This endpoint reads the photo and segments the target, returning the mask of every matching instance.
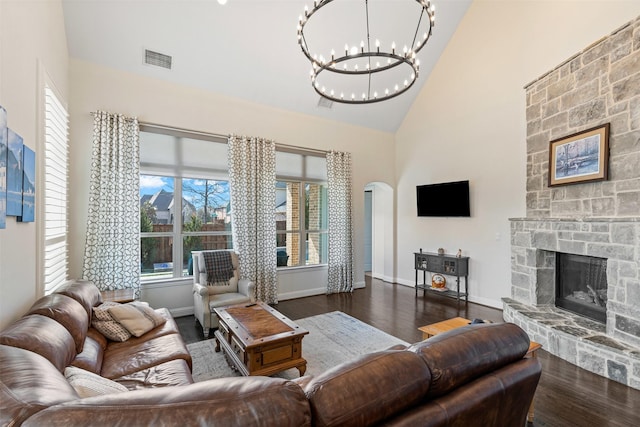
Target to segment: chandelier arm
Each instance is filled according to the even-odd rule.
[[[416,29],[413,40],[411,45],[413,50],[415,46],[416,41],[417,37],[420,27],[421,22],[424,14],[425,9],[423,8],[422,7],[421,12]]]
[[[365,0],[366,21],[367,35],[367,48],[369,52],[371,52],[370,37],[369,19],[369,15],[368,0]],[[371,98],[371,78],[372,74],[373,73],[369,72],[368,77],[368,87],[367,92],[368,98]],[[368,59],[369,70],[371,70],[371,56],[370,56],[366,59]]]

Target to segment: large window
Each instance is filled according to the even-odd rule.
[[[64,283],[68,276],[68,246],[67,242],[68,230],[67,212],[68,162],[68,113],[56,94],[49,86],[45,86],[44,107],[44,117],[45,121],[44,134],[44,199],[43,207],[44,219],[44,242],[43,273],[44,293],[48,294]]]
[[[232,248],[230,198],[226,162],[226,141],[209,138],[200,139],[178,133],[164,134],[146,131],[142,126],[140,135],[141,157],[140,198],[141,280],[152,280],[178,278],[192,274],[191,252],[195,250],[224,249]]]
[[[277,263],[278,267],[326,264],[328,255],[327,232],[327,207],[326,162],[324,158],[289,152],[278,152],[276,156],[277,164],[276,201],[275,212],[277,235]]]

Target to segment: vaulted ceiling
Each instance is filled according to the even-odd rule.
[[[320,97],[312,88],[309,76],[310,65],[297,43],[296,30],[299,16],[303,13],[305,4],[312,5],[312,0],[228,0],[224,6],[216,0],[62,0],[70,56],[116,69],[177,83],[278,108],[326,118],[393,133],[397,130],[470,4],[471,0],[433,0],[436,7],[436,24],[432,37],[419,54],[420,74],[414,86],[404,94],[387,101],[364,105],[348,105],[335,103],[329,108],[318,105]],[[365,0],[334,0],[333,4],[325,6],[327,39],[338,28],[359,27],[347,17],[365,15]],[[369,0],[369,8],[386,7],[375,24],[378,28],[411,27],[400,12],[400,5],[413,0]],[[172,70],[144,64],[144,53],[146,49],[172,56]],[[330,16],[329,11],[340,3],[338,16]]]

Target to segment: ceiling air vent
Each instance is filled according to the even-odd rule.
[[[333,101],[330,100],[321,96],[320,95],[318,103],[318,107],[327,108],[327,109],[331,109],[333,105]]]
[[[168,69],[171,69],[172,65],[172,57],[161,53],[145,49],[145,54],[144,63],[149,65],[156,66]]]

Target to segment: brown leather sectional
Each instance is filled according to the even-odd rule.
[[[100,303],[100,293],[90,282],[75,282],[57,293],[38,300],[25,315],[0,333],[0,425],[129,426],[176,426],[205,425],[234,426],[363,426],[376,425],[405,426],[523,426],[541,373],[541,366],[537,359],[523,358],[529,346],[528,336],[518,326],[511,324],[485,324],[463,327],[410,346],[369,354],[338,366],[314,378],[306,377],[294,381],[265,377],[234,377],[194,383],[191,376],[191,358],[174,322],[167,310],[156,310],[168,319],[165,324],[141,336],[121,343],[111,342],[90,326],[92,307]],[[81,399],[62,374],[68,365],[80,367],[124,385],[129,391]]]

